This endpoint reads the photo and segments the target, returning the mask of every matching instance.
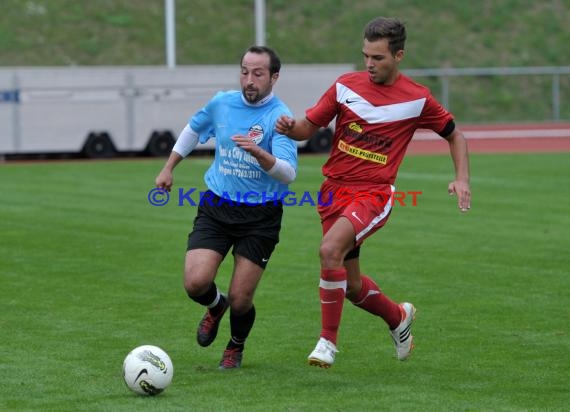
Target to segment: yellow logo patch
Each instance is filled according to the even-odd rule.
[[[352,130],[358,133],[362,133],[363,132],[363,128],[357,123],[355,122],[351,122],[348,127]]]
[[[341,140],[340,140],[338,144],[338,148],[343,152],[348,154],[362,159],[367,160],[386,165],[388,160],[388,156],[380,153],[373,152],[353,146]]]

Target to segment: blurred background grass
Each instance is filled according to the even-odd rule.
[[[364,25],[377,15],[396,16],[408,24],[408,39],[402,69],[527,66],[564,66],[570,64],[570,0],[539,2],[529,0],[485,0],[477,2],[445,0],[424,1],[416,0],[322,0],[315,2],[300,0],[267,0],[266,5],[266,43],[277,50],[285,64],[336,63],[352,63],[361,68],[361,32]],[[0,66],[165,65],[164,0],[100,0],[89,2],[62,0],[1,0],[0,5]],[[244,49],[255,41],[254,0],[188,1],[177,0],[176,5],[176,41],[178,65],[210,64],[236,64]],[[536,122],[552,120],[552,80],[550,76],[513,76],[509,77],[462,77],[451,80],[450,108],[460,121],[472,123],[507,122]],[[570,120],[570,86],[570,74],[560,77],[561,103],[560,120]],[[435,96],[441,98],[441,84],[437,78],[416,78],[432,89]]]
[[[476,2],[445,0],[422,1],[418,0],[324,0],[309,2],[302,0],[266,0],[267,45],[277,49],[286,63],[360,63],[360,45],[361,31],[366,22],[379,15],[396,16],[408,24],[406,68],[528,66],[547,66],[568,65],[570,60],[570,27],[570,2],[566,0],[539,2],[528,0],[484,0]],[[164,0],[100,0],[89,2],[62,0],[1,0],[0,5],[0,65],[161,65],[165,62]],[[253,0],[183,1],[177,0],[176,7],[177,60],[179,64],[234,64],[245,48],[255,40]]]

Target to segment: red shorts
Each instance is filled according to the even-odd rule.
[[[324,235],[329,230],[339,217],[344,216],[352,223],[356,235],[355,246],[359,246],[364,240],[386,224],[391,212],[395,187],[391,185],[348,186],[326,179],[321,186],[318,209]]]

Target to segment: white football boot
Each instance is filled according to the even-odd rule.
[[[312,352],[308,357],[308,361],[309,365],[314,366],[318,366],[322,368],[330,368],[334,362],[335,358],[335,355],[338,351],[336,347],[333,343],[326,339],[321,337],[318,342],[315,348]]]
[[[408,358],[414,348],[413,337],[411,331],[411,327],[415,317],[416,310],[412,303],[404,302],[400,306],[403,317],[401,322],[398,327],[390,331],[393,340],[395,344],[398,360],[404,360]]]

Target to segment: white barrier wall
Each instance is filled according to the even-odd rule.
[[[76,152],[81,151],[90,133],[105,133],[110,137],[115,148],[120,151],[143,151],[154,132],[167,132],[176,137],[191,115],[201,107],[219,90],[239,89],[239,65],[221,66],[182,66],[172,69],[161,67],[100,67],[78,68],[24,68],[0,69],[0,154]],[[289,105],[295,116],[302,116],[305,109],[312,105],[340,74],[355,69],[350,65],[284,65],[274,91]]]

